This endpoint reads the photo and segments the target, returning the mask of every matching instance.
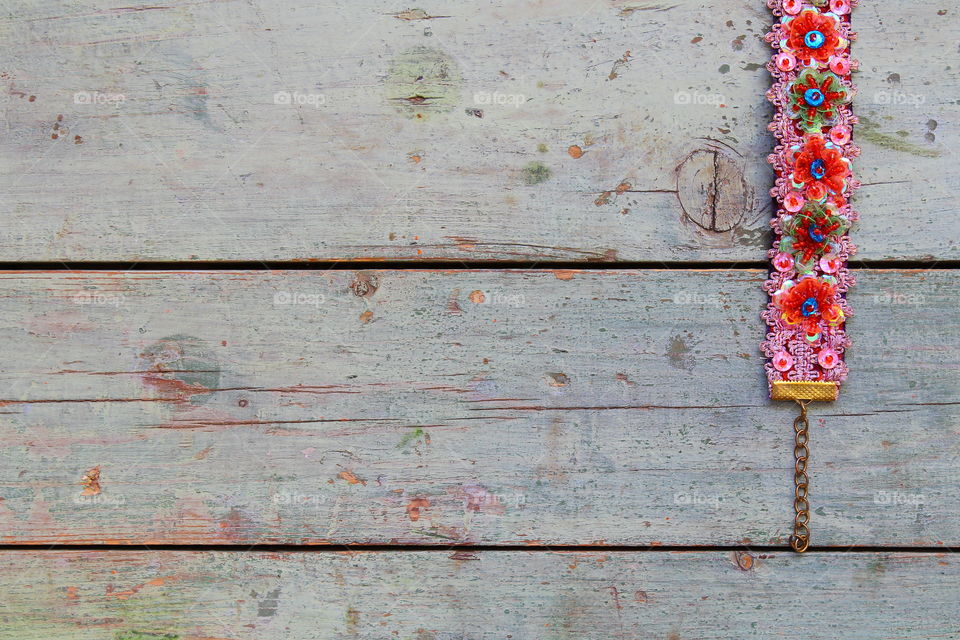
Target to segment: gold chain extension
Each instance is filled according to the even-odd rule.
[[[809,438],[808,432],[809,426],[807,415],[807,406],[810,400],[796,400],[800,407],[800,415],[794,420],[795,440],[794,456],[796,461],[794,477],[795,483],[795,496],[794,505],[795,513],[794,532],[790,539],[791,548],[798,553],[806,552],[810,542],[808,488],[807,464],[809,456],[808,442]]]

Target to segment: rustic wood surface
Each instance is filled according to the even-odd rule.
[[[0,238],[0,260],[312,260],[363,259],[757,261],[766,247],[771,173],[764,162],[773,142],[766,129],[769,46],[761,41],[771,19],[763,2],[579,0],[457,2],[416,7],[363,0],[319,4],[287,0],[213,1],[121,6],[102,1],[15,2],[0,21],[5,46],[2,55],[4,134],[1,138],[4,232]],[[865,259],[957,259],[956,143],[958,66],[950,58],[960,34],[960,13],[943,4],[872,0],[858,9],[856,55],[866,62],[858,77],[863,157],[857,164],[863,220],[855,235]]]
[[[859,259],[920,262],[930,269],[863,271],[853,295],[851,377],[837,404],[814,409],[811,497],[814,550],[804,556],[757,550],[757,545],[786,545],[792,514],[792,407],[767,401],[759,351],[763,272],[735,267],[762,260],[768,245],[770,120],[766,3],[725,0],[491,0],[404,5],[361,0],[208,0],[118,5],[101,0],[27,0],[6,5],[1,19],[0,262],[182,261],[185,271],[0,271],[0,639],[217,640],[303,638],[434,640],[653,638],[960,639],[958,559],[960,512],[960,298],[948,260],[958,260],[957,154],[960,12],[948,3],[862,2],[855,15],[858,97]],[[552,260],[597,267],[642,260],[676,267],[714,265],[718,270],[357,270],[360,261],[437,260],[492,267]],[[336,271],[188,271],[193,261],[349,261]],[[231,545],[218,550],[150,549],[158,545]],[[362,552],[337,550],[350,542],[378,545]],[[705,547],[683,552],[648,549],[663,545]]]
[[[941,553],[826,553],[797,556],[786,553],[726,552],[655,552],[645,553],[563,552],[270,553],[98,552],[54,551],[37,558],[10,552],[0,554],[0,571],[4,576],[0,639],[47,640],[51,638],[136,640],[347,639],[449,640],[556,639],[682,639],[807,638],[814,640],[928,640],[960,638],[960,620],[945,615],[960,597],[960,557]]]
[[[7,273],[0,277],[3,351],[0,540],[10,543],[278,543],[714,544],[783,544],[791,521],[793,406],[767,400],[759,351],[762,273],[753,270],[627,271],[398,271],[259,272]],[[958,294],[953,271],[864,271],[851,298],[856,343],[849,360],[853,373],[838,405],[814,408],[812,471],[815,545],[957,545],[960,479]]]

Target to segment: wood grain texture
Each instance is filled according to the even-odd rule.
[[[763,4],[728,0],[648,2],[562,0],[458,2],[416,7],[365,0],[319,4],[285,0],[211,1],[122,6],[100,1],[17,2],[0,23],[6,46],[2,55],[4,134],[0,141],[5,232],[0,239],[0,260],[296,260],[375,259],[739,261],[760,259],[766,249],[772,175],[764,160],[774,144],[766,129],[769,47],[761,41],[771,17]],[[958,71],[942,53],[954,50],[960,27],[959,12],[889,0],[876,0],[858,9],[856,54],[864,60],[857,109],[865,120],[857,136],[865,148],[856,170],[866,185],[857,199],[865,217],[855,236],[864,258],[957,259],[955,160]]]
[[[763,274],[757,271],[484,271],[176,272],[7,272],[0,277],[0,340],[4,346],[0,424],[0,541],[11,543],[414,543],[781,544],[791,521],[793,406],[768,402],[759,353]],[[960,346],[955,273],[932,271],[864,271],[852,296],[855,347],[848,356],[853,376],[837,403],[813,411],[812,501],[814,545],[958,545]]]
[[[863,67],[854,77],[859,89],[853,108],[861,121],[854,134],[863,154],[855,166],[856,176],[866,185],[856,194],[856,205],[863,215],[854,232],[863,257],[877,259],[913,256],[919,259],[958,258],[958,226],[955,222],[960,205],[956,167],[960,102],[957,98],[960,85],[960,68],[941,52],[956,51],[960,25],[960,11],[927,2],[910,11],[897,2],[864,2],[856,9],[855,28],[859,35],[853,50]],[[911,219],[912,230],[904,234],[896,229],[905,214]],[[906,245],[899,239],[905,236],[912,238]]]
[[[76,640],[325,639],[474,640],[527,639],[638,638],[679,639],[808,638],[812,640],[922,640],[960,638],[960,627],[955,610],[960,591],[960,556],[949,554],[861,553],[761,554],[744,552],[629,553],[539,552],[296,553],[292,554],[230,553],[52,551],[36,558],[17,552],[0,552],[3,603],[0,638],[14,640],[45,640],[62,637]]]

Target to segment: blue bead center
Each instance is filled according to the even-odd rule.
[[[823,241],[825,236],[822,231],[819,227],[814,227],[809,230],[808,234],[810,238],[814,241],[819,243]]]
[[[818,305],[816,300],[813,296],[804,301],[801,308],[801,312],[804,317],[808,317],[812,315],[817,313],[818,309]]]
[[[804,41],[806,46],[812,49],[818,49],[825,44],[825,37],[823,33],[813,29],[805,34]]]
[[[824,177],[826,172],[825,165],[824,161],[821,159],[817,159],[811,162],[810,169],[810,173],[814,179],[819,180]]]
[[[813,88],[805,90],[804,99],[807,104],[814,107],[820,106],[824,101],[825,98],[823,92],[818,89]]]

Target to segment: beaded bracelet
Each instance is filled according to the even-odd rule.
[[[800,406],[800,414],[795,421],[795,516],[791,547],[798,552],[806,551],[810,543],[807,461],[809,456],[807,406],[810,401],[834,401],[848,372],[843,356],[850,343],[843,327],[851,312],[844,295],[855,282],[846,262],[856,249],[846,233],[858,217],[849,204],[850,193],[859,186],[851,171],[851,161],[860,151],[852,142],[852,126],[858,122],[849,106],[854,90],[849,73],[858,66],[849,56],[849,45],[856,35],[850,31],[849,13],[858,0],[767,0],[767,5],[779,20],[765,38],[776,51],[767,67],[775,79],[766,97],[775,105],[775,116],[769,127],[778,141],[769,159],[777,176],[771,193],[779,206],[771,223],[775,239],[769,254],[772,268],[764,287],[771,299],[762,315],[769,329],[761,347],[772,400],[795,400]]]

